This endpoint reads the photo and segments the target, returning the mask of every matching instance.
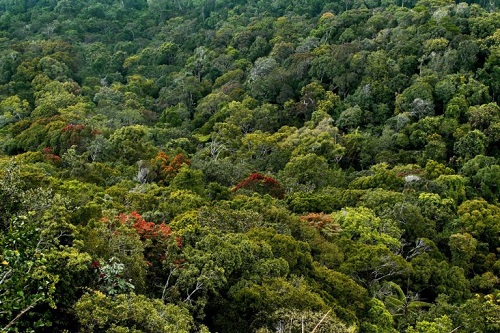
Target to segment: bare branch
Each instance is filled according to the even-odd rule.
[[[0,285],[3,285],[4,281],[12,274],[12,269],[9,270],[3,273],[3,275],[1,279],[0,280]]]
[[[195,289],[190,293],[189,293],[184,301],[185,302],[189,302],[191,305],[192,301],[191,298],[194,293],[199,290],[202,289],[203,283],[201,282],[197,282]]]
[[[327,317],[331,311],[332,310],[329,310],[318,323],[311,332],[312,333],[314,333],[319,327],[322,323]]]
[[[163,288],[162,295],[162,300],[165,300],[166,292],[167,289],[169,285],[172,274],[179,268],[174,266],[175,267],[171,268],[166,282]]]
[[[11,326],[15,324],[15,322],[19,320],[24,314],[30,310],[35,307],[36,303],[40,300],[35,300],[34,302],[24,309],[13,319],[4,327],[3,327],[1,331],[4,332],[6,332]]]

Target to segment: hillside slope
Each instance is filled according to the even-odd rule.
[[[0,330],[8,332],[389,332],[500,332],[500,14],[494,2],[466,3],[421,0],[417,2],[293,0],[258,1],[180,0],[70,0],[0,1]]]

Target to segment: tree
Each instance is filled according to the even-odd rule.
[[[28,101],[22,100],[16,95],[8,97],[0,102],[0,128],[10,123],[19,121],[27,117],[30,113],[30,107]]]
[[[369,297],[370,297],[368,290],[364,288],[353,280],[352,278],[342,273],[325,267],[317,262],[313,263],[314,271],[314,280],[318,283],[318,287],[329,294],[337,306],[336,308],[343,311],[338,311],[337,315],[346,323],[350,324],[356,322],[355,317],[360,318],[364,317],[366,311],[370,305]]]
[[[171,192],[160,201],[157,207],[153,211],[147,212],[157,221],[168,221],[174,219],[178,216],[182,215],[183,213],[195,210],[207,204],[206,199],[198,194],[189,189],[176,189]]]
[[[472,177],[473,183],[476,187],[480,189],[479,194],[484,198],[492,202],[498,202],[500,193],[500,165],[491,165],[480,169],[475,176]]]
[[[413,269],[410,278],[410,289],[418,292],[421,298],[432,303],[438,295],[446,295],[454,303],[462,303],[470,297],[470,286],[469,282],[466,278],[464,269],[459,267],[450,265],[443,257],[441,253],[431,250],[413,257],[410,262]]]
[[[126,292],[134,289],[138,292],[143,292],[145,287],[146,270],[147,266],[144,255],[145,249],[145,244],[141,241],[140,236],[134,228],[134,223],[135,219],[125,214],[121,214],[110,219],[106,218],[100,221],[90,221],[85,227],[81,228],[79,235],[80,241],[78,245],[79,249],[90,254],[94,260],[96,283],[103,290],[108,293]],[[100,277],[103,272],[99,271],[106,265],[109,269],[108,280],[104,280]]]
[[[472,128],[478,130],[483,131],[489,127],[493,123],[500,119],[500,107],[495,103],[491,103],[478,106],[473,106],[469,108],[469,122]]]
[[[404,332],[409,333],[447,333],[452,332],[455,330],[452,324],[451,320],[448,316],[444,316],[439,318],[432,322],[425,321],[421,321],[417,323],[415,327],[411,326]]]
[[[467,272],[471,269],[472,265],[471,259],[476,255],[477,240],[470,234],[468,233],[458,233],[450,236],[448,245],[449,245],[452,257],[451,262],[453,265],[458,266],[462,268]]]
[[[465,198],[465,185],[466,181],[463,176],[457,175],[440,175],[435,181],[437,185],[441,187],[440,194],[444,197],[453,199],[455,203],[460,204]]]
[[[312,119],[313,113],[316,111],[321,111],[316,115],[323,114],[328,114],[333,115],[340,101],[340,97],[330,91],[326,91],[324,87],[318,82],[311,82],[303,87],[300,92],[301,92],[300,100],[297,102],[290,101],[285,102],[285,110],[287,118],[290,117],[296,117],[302,120],[308,121]],[[317,120],[315,121],[321,120],[321,116]]]
[[[341,97],[345,97],[352,90],[358,82],[359,76],[355,63],[351,60],[354,59],[359,46],[355,43],[343,43],[339,45],[323,45],[313,50],[314,57],[311,61],[309,73],[312,77],[323,83],[331,83]],[[352,29],[345,34],[344,38],[349,39],[355,36]],[[356,60],[360,60],[359,55],[356,55]]]
[[[3,176],[0,182],[0,194],[5,205],[2,210],[0,245],[0,258],[2,262],[0,268],[0,294],[2,298],[0,305],[0,326],[3,331],[14,332],[49,325],[53,319],[50,308],[54,309],[58,306],[74,300],[71,291],[66,289],[65,283],[74,283],[76,287],[79,283],[77,275],[85,272],[90,261],[89,255],[78,251],[69,245],[76,229],[68,221],[64,199],[60,196],[38,188],[29,188],[23,182],[17,167],[11,164],[3,172]],[[67,290],[66,299],[62,296]]]
[[[167,184],[171,182],[177,175],[181,170],[184,165],[189,166],[191,165],[191,161],[185,156],[181,153],[179,153],[172,158],[170,158],[164,151],[159,151],[154,158],[151,159],[148,163],[144,160],[141,164],[142,168],[147,169],[146,174],[147,172],[146,179],[156,181],[161,184],[165,183]]]
[[[356,189],[381,188],[389,190],[398,190],[402,186],[404,182],[402,178],[398,177],[397,173],[393,170],[389,169],[389,165],[386,163],[380,163],[370,167],[370,175],[358,177],[349,184],[349,188]]]
[[[389,311],[397,321],[397,326],[400,331],[404,327],[415,318],[416,318],[418,313],[431,306],[431,303],[420,301],[417,294],[415,295],[411,293],[406,294],[399,285],[391,281],[384,283],[381,288],[377,293],[379,294]]]
[[[457,95],[459,96],[454,96],[446,105],[444,115],[446,117],[462,120],[464,120],[466,117],[469,106],[467,101],[463,95]]]
[[[194,51],[193,55],[188,59],[185,67],[191,70],[193,75],[197,78],[200,83],[205,73],[209,71],[210,63],[213,57],[213,55],[208,49],[203,46],[198,46]]]
[[[356,242],[373,245],[383,245],[394,252],[398,252],[401,247],[400,238],[402,233],[396,225],[395,221],[388,219],[382,219],[376,216],[372,210],[363,207],[352,208],[348,207],[340,211],[332,214],[332,220],[339,224],[341,228],[340,235]]]
[[[482,155],[478,155],[470,160],[465,162],[461,170],[468,178],[469,182],[468,190],[477,196],[482,197],[492,202],[496,201],[498,196],[498,185],[500,180],[498,176],[499,167],[496,162],[496,159],[492,157]]]
[[[497,296],[490,294],[485,295],[477,295],[473,298],[469,299],[460,309],[459,322],[467,330],[480,330],[488,333],[497,331],[500,327],[500,325],[497,314],[500,309],[499,301]]]
[[[100,87],[99,91],[94,95],[94,102],[97,103],[96,113],[105,119],[101,119],[97,118],[96,120],[100,120],[103,127],[109,127],[114,129],[126,126],[131,126],[145,123],[145,118],[146,112],[144,107],[141,102],[138,94],[134,92],[130,92],[124,91],[128,88],[120,83],[115,83],[110,86],[105,85]],[[142,77],[136,77],[139,81]]]
[[[285,78],[276,60],[270,57],[263,57],[256,59],[248,75],[247,84],[251,95],[257,99],[264,101],[273,101],[279,93],[279,89],[285,81]]]
[[[349,246],[345,254],[345,260],[341,265],[339,270],[344,273],[352,277],[358,282],[370,288],[378,286],[382,281],[399,277],[407,276],[410,271],[409,263],[404,260],[401,256],[394,254],[386,245],[371,245],[354,242],[346,242]]]
[[[430,225],[435,227],[438,232],[441,232],[446,225],[448,221],[452,220],[456,215],[456,203],[453,199],[449,198],[443,198],[438,194],[425,192],[421,192],[418,197],[418,206],[420,209],[424,218],[426,218]],[[434,231],[434,228],[430,229]]]
[[[473,130],[458,139],[454,144],[454,153],[459,157],[465,160],[469,160],[477,155],[484,155],[486,149],[487,139],[486,135],[482,132],[478,130]]]
[[[82,328],[83,332],[127,332],[131,329],[137,332],[159,332],[186,333],[191,332],[193,325],[193,319],[187,309],[171,304],[165,304],[161,300],[148,298],[143,295],[127,294],[121,294],[113,297],[105,295],[96,291],[85,293],[75,305],[75,309],[78,320]]]
[[[253,173],[234,187],[233,191],[237,191],[240,189],[246,189],[263,194],[268,193],[272,196],[279,198],[283,197],[285,191],[277,181],[271,177],[265,176],[261,174],[257,173]]]
[[[171,185],[173,189],[181,190],[182,189],[191,191],[201,196],[204,196],[205,192],[203,177],[203,173],[201,170],[197,170],[190,168],[187,164],[183,164],[178,171],[178,172],[172,180]]]
[[[314,111],[311,121],[307,122],[305,126],[292,133],[288,137],[284,139],[280,146],[284,149],[291,151],[291,156],[306,155],[312,153],[325,158],[331,166],[335,166],[341,161],[345,153],[345,149],[341,144],[341,137],[338,128],[333,126],[333,120],[329,115],[322,111]]]
[[[362,329],[367,332],[374,333],[390,332],[393,333],[397,331],[394,328],[394,320],[392,316],[385,306],[383,302],[375,298],[372,298],[369,303],[369,308],[366,315],[365,320],[361,324]]]
[[[500,209],[495,205],[488,204],[484,199],[464,201],[459,207],[457,211],[459,218],[457,226],[459,231],[470,233],[472,236],[480,241],[487,243],[491,252],[499,246],[500,224],[497,218],[500,214]]]
[[[396,113],[409,112],[410,115],[418,119],[434,114],[434,110],[432,88],[428,83],[422,80],[418,80],[414,84],[403,91],[404,92],[396,97]]]
[[[33,119],[50,117],[55,115],[62,114],[64,109],[75,105],[81,102],[85,102],[85,98],[80,95],[80,87],[76,82],[70,81],[61,82],[56,80],[51,80],[47,75],[40,74],[34,78],[33,85],[35,88],[35,107],[30,115]]]
[[[336,123],[341,128],[345,130],[349,130],[351,131],[359,127],[363,122],[363,112],[360,107],[356,105],[347,109],[341,113]]]
[[[318,294],[314,293],[304,279],[296,278],[291,281],[281,278],[266,278],[259,284],[248,281],[242,281],[233,286],[230,291],[230,295],[233,301],[232,306],[239,306],[242,318],[247,318],[251,313],[255,314],[249,318],[253,317],[258,320],[252,324],[258,327],[263,327],[266,323],[273,325],[273,314],[277,311],[289,309],[295,309],[301,311],[323,311],[327,307]],[[236,331],[234,329],[229,331]]]
[[[303,189],[310,191],[326,186],[332,180],[333,174],[330,169],[325,158],[312,153],[305,155],[300,155],[292,158],[285,166],[283,170],[279,172],[278,178],[284,186],[292,190]]]
[[[153,153],[154,149],[151,142],[148,138],[148,130],[145,126],[137,125],[123,127],[115,131],[110,137],[110,142],[116,157],[121,158],[126,162],[130,164],[135,163],[140,160],[149,159]]]

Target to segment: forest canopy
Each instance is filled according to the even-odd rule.
[[[0,332],[315,332],[404,333],[500,332],[500,13],[497,1],[399,0],[272,0],[0,0]]]

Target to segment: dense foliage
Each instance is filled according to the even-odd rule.
[[[500,332],[500,15],[495,1],[456,3],[446,0],[347,1],[303,0],[0,0],[0,332],[381,332]]]

